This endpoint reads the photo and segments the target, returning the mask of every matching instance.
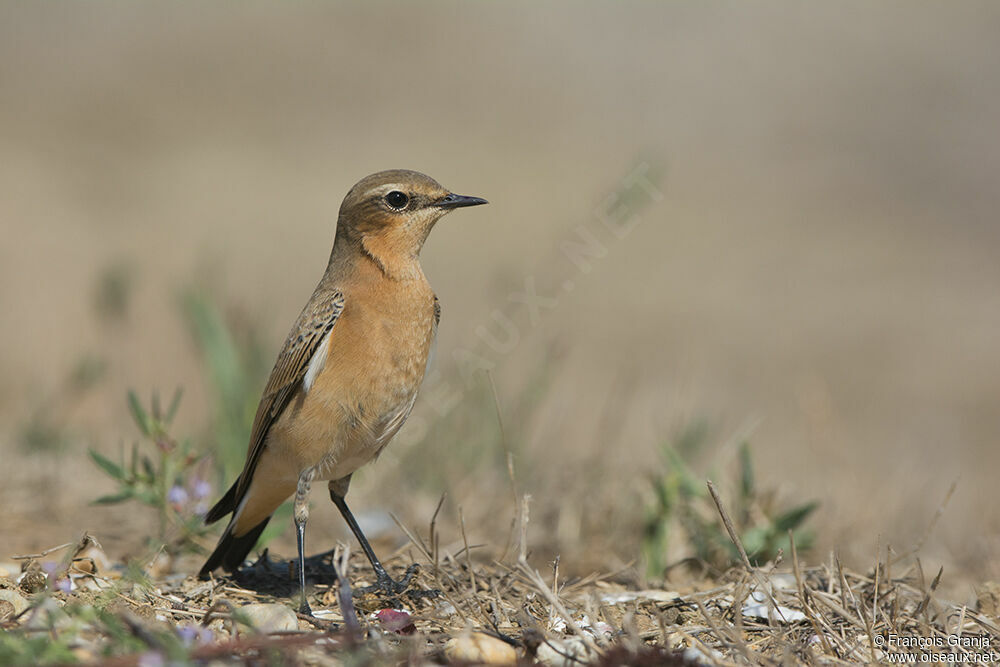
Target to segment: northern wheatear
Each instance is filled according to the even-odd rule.
[[[419,251],[435,223],[451,209],[488,203],[484,199],[453,194],[426,175],[408,170],[389,170],[368,176],[351,188],[341,205],[332,252],[325,273],[293,327],[277,359],[256,412],[244,470],[226,494],[205,516],[208,524],[233,513],[221,539],[200,572],[202,578],[220,566],[231,572],[241,565],[278,506],[294,494],[294,521],[297,529],[298,567],[302,611],[307,612],[304,570],[304,530],[308,515],[307,495],[313,480],[327,480],[331,497],[362,546],[376,573],[378,587],[396,595],[407,583],[393,581],[375,555],[344,500],[353,471],[376,458],[408,417],[424,375],[440,316],[440,305],[420,266]]]

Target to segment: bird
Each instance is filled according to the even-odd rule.
[[[359,542],[375,572],[377,588],[396,595],[407,587],[413,567],[400,582],[392,579],[375,554],[345,501],[352,474],[360,467],[376,459],[408,418],[427,369],[441,315],[440,304],[421,267],[419,253],[437,220],[454,209],[488,204],[484,198],[454,194],[427,175],[397,168],[364,177],[348,191],[339,210],[333,246],[325,272],[285,340],[265,386],[253,421],[244,469],[225,495],[205,514],[207,525],[231,515],[217,545],[198,574],[204,579],[220,567],[229,572],[236,571],[250,553],[277,507],[294,495],[293,519],[296,530],[301,613],[311,614],[306,596],[304,571],[305,529],[309,513],[308,496],[312,482],[327,481],[330,497]]]

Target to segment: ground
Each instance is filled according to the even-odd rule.
[[[667,588],[664,581],[638,586],[634,571],[565,578],[555,566],[543,575],[528,563],[525,552],[510,562],[476,563],[465,553],[431,553],[419,539],[392,561],[398,579],[412,557],[422,564],[410,586],[396,597],[364,589],[373,579],[368,563],[339,549],[307,559],[309,613],[295,612],[299,599],[291,564],[266,553],[231,576],[201,580],[181,572],[157,571],[157,563],[134,569],[110,562],[94,538],[87,537],[44,553],[18,556],[19,567],[0,580],[0,615],[5,633],[0,639],[0,659],[6,664],[84,663],[158,665],[168,662],[302,664],[541,664],[545,665],[784,664],[791,660],[807,664],[853,664],[861,662],[997,662],[1000,658],[1000,586],[983,586],[974,609],[939,600],[940,571],[931,578],[911,555],[889,552],[866,573],[851,572],[834,559],[821,567],[802,567],[795,552],[778,564],[734,568],[717,579],[689,577],[681,588]]]

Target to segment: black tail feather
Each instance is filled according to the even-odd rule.
[[[238,569],[254,546],[268,523],[270,516],[241,537],[234,537],[228,528],[223,535],[215,549],[199,572],[199,578],[206,579],[212,571],[221,566],[228,572],[232,572]]]
[[[227,492],[207,513],[205,517],[205,523],[210,524],[215,522],[236,509],[238,503],[236,497],[239,480],[238,478]]]

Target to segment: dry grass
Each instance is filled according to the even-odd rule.
[[[440,549],[434,515],[426,541],[409,529],[411,544],[389,562],[397,576],[413,557],[423,567],[407,591],[392,599],[362,589],[371,573],[367,563],[341,548],[306,560],[313,617],[285,611],[293,626],[257,628],[246,606],[259,603],[296,604],[294,569],[267,554],[232,577],[203,581],[181,574],[163,574],[150,580],[122,566],[110,565],[92,537],[34,554],[19,556],[22,574],[0,580],[0,590],[19,592],[31,599],[31,607],[18,614],[4,608],[0,656],[13,663],[50,663],[52,657],[28,646],[38,636],[66,650],[59,659],[117,665],[157,665],[164,661],[305,664],[455,664],[506,663],[558,665],[671,664],[850,664],[892,661],[996,661],[1000,644],[1000,592],[995,585],[983,587],[975,608],[945,602],[937,594],[942,572],[929,577],[918,558],[886,548],[868,572],[849,571],[832,555],[823,566],[803,567],[793,546],[789,561],[755,567],[748,561],[715,579],[691,578],[680,589],[668,589],[663,581],[640,585],[633,570],[567,578],[560,576],[558,559],[544,575],[529,564],[524,541],[507,561],[480,562],[471,558],[467,542],[455,553]],[[521,540],[527,534],[528,498],[520,509]],[[712,488],[723,524],[731,525],[727,512]],[[337,582],[337,569],[348,574]]]

